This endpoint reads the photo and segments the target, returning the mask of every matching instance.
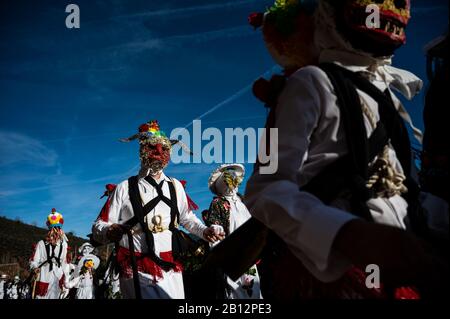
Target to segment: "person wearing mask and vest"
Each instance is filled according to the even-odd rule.
[[[184,233],[178,226],[183,226],[187,231],[210,242],[214,242],[222,238],[223,230],[217,226],[207,227],[195,216],[189,206],[186,194],[182,184],[177,179],[166,176],[163,171],[169,162],[172,146],[180,141],[169,139],[160,128],[156,119],[140,125],[138,133],[122,141],[127,142],[138,138],[141,167],[138,175],[133,176],[117,185],[92,228],[93,239],[104,244],[112,242],[116,243],[116,257],[120,270],[120,282],[122,297],[126,299],[134,298],[139,299],[181,299],[185,296],[183,283],[181,258],[187,248]]]
[[[62,228],[64,221],[63,216],[53,208],[51,213],[48,215],[46,224],[48,225],[49,231],[45,239],[40,241],[36,244],[32,255],[30,259],[30,269],[35,275],[35,282],[33,283],[32,294],[35,299],[59,299],[66,279],[68,278],[68,274],[66,273],[67,265],[68,240]]]
[[[274,174],[266,174],[261,170],[264,166],[258,162],[246,188],[245,202],[252,216],[271,231],[263,254],[261,276],[264,297],[279,299],[330,298],[390,298],[409,299],[441,297],[442,280],[448,277],[448,268],[434,258],[424,241],[428,237],[426,214],[419,202],[420,189],[413,177],[411,146],[405,123],[409,123],[416,139],[421,140],[421,132],[411,125],[411,120],[395,91],[410,99],[418,93],[422,86],[422,81],[410,72],[391,66],[393,53],[406,42],[405,29],[410,18],[410,1],[332,0],[319,0],[316,9],[310,10],[310,1],[279,1],[260,19],[253,21],[263,25],[266,41],[271,40],[268,25],[281,31],[291,31],[300,33],[304,42],[297,42],[288,58],[297,57],[293,62],[301,61],[293,68],[290,64],[280,89],[264,102],[271,108],[266,127],[278,129],[278,148],[271,150],[271,156],[277,156],[278,168]],[[367,269],[370,265],[378,267],[381,284],[366,285]],[[379,25],[367,25],[368,5],[379,9]],[[302,58],[302,45],[312,55]],[[297,16],[299,21],[284,21]]]

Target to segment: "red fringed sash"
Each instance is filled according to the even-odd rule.
[[[155,281],[162,279],[164,273],[163,269],[159,266],[150,258],[138,252],[135,252],[136,259],[138,271],[144,273],[149,274],[153,276]],[[117,254],[117,261],[120,266],[121,276],[128,278],[133,278],[133,273],[131,263],[131,257],[130,252],[127,248],[119,247]],[[174,272],[182,272],[183,270],[182,264],[174,260],[171,250],[166,252],[161,252],[160,257],[162,260],[174,263],[176,265],[173,269]]]

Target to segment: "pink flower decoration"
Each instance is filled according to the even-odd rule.
[[[52,221],[53,220],[56,220],[57,216],[56,218],[56,215],[55,215],[51,216]]]

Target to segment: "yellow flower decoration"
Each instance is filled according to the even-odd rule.
[[[94,263],[93,260],[87,260],[86,262],[85,260],[84,267],[85,267],[89,269],[94,267]]]

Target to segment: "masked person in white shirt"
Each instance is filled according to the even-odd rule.
[[[81,257],[76,266],[72,274],[69,279],[65,281],[65,289],[69,290],[72,289],[77,289],[74,295],[75,299],[95,299],[95,282],[94,278],[95,274],[95,270],[99,267],[100,262],[99,258],[95,255],[93,253],[95,249],[92,244],[88,243],[84,243],[79,247],[78,252]]]
[[[225,236],[229,235],[248,220],[251,216],[238,193],[238,189],[243,180],[245,172],[244,166],[240,164],[225,164],[218,167],[211,175],[208,182],[208,185],[211,191],[215,196],[212,201],[209,210],[205,210],[202,214],[203,219],[207,225],[219,225],[223,227]],[[261,297],[259,274],[256,265],[252,265],[240,278],[235,281],[225,275],[224,279],[227,283],[218,286],[225,288],[224,296],[228,299],[260,299]]]
[[[3,273],[0,277],[0,299],[6,299],[5,297],[5,293],[8,280],[8,275],[4,274]]]
[[[90,253],[86,253],[80,260],[67,286],[71,288],[76,288],[75,299],[95,299],[95,286],[94,282],[95,270],[99,267],[100,261],[98,257]]]
[[[7,299],[19,299],[20,295],[20,280],[19,276],[15,276],[13,281],[11,281],[7,288]]]
[[[53,208],[51,213],[47,218],[47,224],[49,231],[45,239],[38,242],[35,247],[32,257],[30,259],[30,270],[34,272],[36,276],[32,291],[34,292],[33,297],[37,299],[59,299],[65,282],[68,278],[67,267],[68,240],[62,228],[64,221],[63,216]]]
[[[133,298],[142,299],[184,299],[184,290],[182,272],[182,265],[179,259],[186,246],[180,225],[192,234],[211,242],[221,239],[214,227],[206,227],[193,213],[189,208],[183,185],[177,179],[166,176],[163,171],[169,162],[172,145],[180,141],[170,139],[161,131],[157,121],[153,120],[141,125],[138,133],[123,141],[139,140],[141,167],[139,174],[128,179],[117,185],[110,198],[110,203],[107,212],[102,212],[93,227],[93,239],[101,243],[117,242],[116,256],[120,269],[120,281],[122,297],[126,299]]]
[[[436,266],[420,241],[411,232],[426,236],[426,219],[418,201],[419,190],[411,175],[412,158],[409,138],[404,121],[410,123],[415,136],[420,140],[421,133],[411,125],[411,119],[393,90],[410,99],[421,90],[422,81],[410,72],[392,67],[391,61],[394,51],[406,42],[405,29],[410,18],[410,1],[380,1],[320,0],[312,14],[306,4],[312,1],[279,2],[258,22],[263,23],[267,42],[267,23],[281,28],[289,26],[299,33],[306,30],[311,36],[302,35],[303,43],[298,42],[290,53],[301,62],[286,70],[287,79],[278,94],[272,94],[268,104],[271,108],[266,128],[277,128],[278,145],[270,154],[278,160],[278,170],[273,174],[264,174],[261,170],[264,166],[259,162],[247,184],[245,202],[252,215],[272,231],[262,264],[267,266],[261,273],[268,286],[268,294],[263,290],[265,297],[282,299],[317,298],[420,298],[419,286],[429,294],[429,283],[439,283],[439,273],[432,270]],[[383,286],[366,286],[366,267],[372,263],[379,267]],[[368,4],[379,8],[380,25],[366,26]],[[298,16],[298,21],[281,23],[283,19]],[[302,58],[302,44],[309,55]],[[309,27],[304,30],[298,28],[303,25]]]

